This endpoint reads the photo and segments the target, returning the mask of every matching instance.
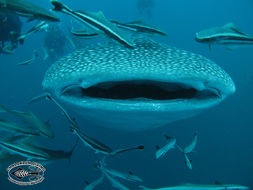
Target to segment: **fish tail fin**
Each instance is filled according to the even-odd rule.
[[[54,5],[53,11],[57,11],[60,12],[64,10],[65,9],[69,11],[71,9],[69,8],[65,5],[59,1],[57,0],[51,0],[51,4]]]
[[[78,144],[79,139],[77,139],[75,143],[71,149],[68,153],[68,161],[70,165],[71,163],[71,161],[72,155],[74,151]]]
[[[139,189],[140,188],[143,190],[151,190],[151,189],[146,187],[142,185],[139,185]]]

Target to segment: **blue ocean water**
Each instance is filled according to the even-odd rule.
[[[75,113],[70,111],[71,115],[75,117],[80,125],[85,127],[87,133],[114,149],[142,144],[146,147],[143,151],[135,151],[123,154],[108,161],[108,167],[127,172],[131,171],[142,178],[144,186],[156,188],[178,185],[186,183],[203,184],[214,184],[218,181],[225,184],[241,184],[253,188],[253,122],[252,118],[253,108],[253,69],[252,65],[253,57],[251,46],[228,50],[221,46],[213,46],[210,51],[207,45],[197,43],[194,38],[195,33],[203,29],[215,26],[221,26],[231,21],[239,28],[246,33],[253,34],[253,0],[225,0],[221,1],[215,0],[179,0],[175,1],[153,0],[154,4],[151,15],[140,14],[136,6],[136,0],[121,1],[113,0],[104,1],[100,0],[87,1],[75,0],[73,1],[62,1],[70,6],[79,10],[102,11],[107,18],[118,20],[126,22],[140,19],[158,27],[167,32],[168,37],[154,37],[157,41],[206,56],[221,66],[231,77],[234,81],[236,86],[236,93],[229,97],[222,103],[192,118],[172,123],[165,127],[149,131],[133,132],[120,131],[103,128],[95,128],[91,125],[82,121],[82,118]],[[38,33],[29,37],[22,46],[18,47],[13,55],[0,55],[0,103],[16,110],[32,111],[44,121],[50,120],[51,125],[55,133],[55,138],[51,140],[41,138],[40,143],[49,148],[69,151],[77,138],[68,130],[69,124],[62,114],[51,102],[44,100],[28,105],[29,100],[35,96],[42,93],[42,82],[45,72],[52,63],[49,59],[44,62],[42,49],[44,37],[44,33]],[[75,190],[84,189],[86,181],[90,182],[100,177],[100,172],[94,168],[94,163],[101,157],[80,142],[73,154],[70,164],[67,160],[61,160],[45,166],[45,179],[41,184],[25,187],[21,187],[8,181],[7,176],[0,176],[0,190],[23,189],[70,189]],[[156,145],[165,143],[164,134],[176,137],[179,144],[185,145],[191,141],[196,130],[198,133],[199,139],[196,151],[191,154],[193,168],[191,172],[186,166],[182,154],[175,150],[170,151],[166,157],[156,160],[154,154]],[[30,57],[35,49],[38,50],[39,56],[33,64],[17,67],[17,63]],[[63,20],[60,26],[67,36],[67,30],[70,25],[69,17],[58,14]],[[97,189],[106,190],[114,189],[107,180],[97,187]],[[122,182],[131,189],[138,189],[138,184]],[[50,2],[44,1],[39,4],[46,8],[51,8]],[[23,30],[28,29],[33,23],[26,23],[23,18],[24,23]],[[71,47],[66,47],[66,54],[72,51]],[[6,133],[0,131],[0,137],[4,137]],[[4,163],[3,169],[9,165]],[[1,112],[0,118],[5,117]]]

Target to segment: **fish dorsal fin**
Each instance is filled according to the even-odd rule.
[[[156,150],[159,150],[160,148],[157,144],[156,146]]]
[[[243,35],[248,35],[244,33],[239,30],[234,24],[234,23],[231,22],[224,25],[225,28],[228,28],[235,32]]]

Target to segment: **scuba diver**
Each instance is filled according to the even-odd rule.
[[[137,0],[137,8],[140,14],[142,15],[146,15],[150,18],[152,15],[152,7],[153,9],[155,5],[153,1],[154,0]]]
[[[52,62],[56,62],[55,61],[63,56],[65,52],[65,47],[68,42],[72,43],[70,41],[62,31],[57,25],[50,25],[46,33],[45,34],[43,49],[45,56],[44,55],[44,60],[45,60],[49,58]]]
[[[18,39],[20,32],[21,34],[22,23],[19,18],[18,16],[10,14],[6,14],[4,15],[0,15],[0,53],[9,54],[13,53],[15,48],[17,48],[18,44]]]

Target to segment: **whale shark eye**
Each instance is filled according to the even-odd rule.
[[[191,86],[179,83],[171,83],[155,81],[143,80],[131,80],[129,81],[114,81],[104,82],[91,86],[87,88],[83,88],[79,86],[74,85],[63,92],[62,96],[72,96],[80,98],[84,97],[97,98],[119,100],[145,100],[143,99],[150,100],[157,100],[161,101],[165,100],[186,99],[194,99],[192,98],[198,99],[219,98],[219,93],[212,89],[205,89],[200,91]]]

